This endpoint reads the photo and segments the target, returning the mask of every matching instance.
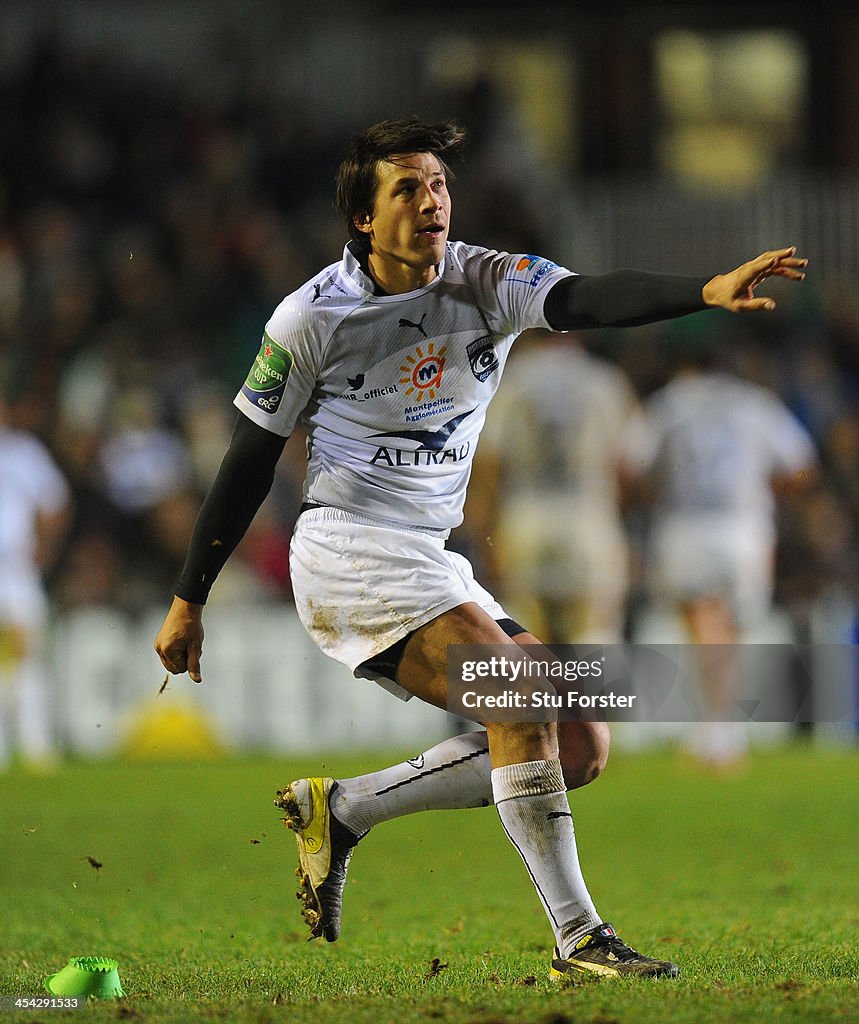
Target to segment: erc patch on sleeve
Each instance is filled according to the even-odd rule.
[[[268,414],[274,414],[280,405],[294,361],[292,354],[271,338],[268,334],[264,334],[261,346],[241,390],[243,395],[254,405]]]
[[[550,260],[535,255],[525,254],[518,258],[508,271],[505,280],[525,284],[534,288],[546,274],[559,266]]]

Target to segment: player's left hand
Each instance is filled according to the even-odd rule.
[[[707,306],[724,308],[732,312],[744,312],[761,310],[770,311],[775,308],[775,302],[771,297],[754,295],[755,288],[772,276],[779,276],[798,281],[804,280],[808,259],[796,257],[796,246],[766,252],[755,259],[745,263],[730,273],[715,276],[703,287],[702,296]]]

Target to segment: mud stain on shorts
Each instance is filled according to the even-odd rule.
[[[336,646],[342,641],[342,630],[339,624],[336,610],[322,605],[312,598],[307,598],[305,603],[308,619],[308,629],[321,646]]]
[[[375,596],[369,593],[366,587],[359,592],[359,607],[355,608],[348,616],[348,626],[356,636],[368,639],[375,639],[379,634],[379,626],[367,624],[365,613],[363,609],[365,602],[375,601]]]

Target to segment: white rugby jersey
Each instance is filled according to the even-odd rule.
[[[0,574],[5,582],[39,575],[34,563],[36,551],[36,521],[39,514],[55,514],[62,510],[70,498],[66,481],[44,444],[33,435],[0,426]]]
[[[648,403],[644,431],[638,434],[631,447],[632,465],[655,474],[658,490],[656,512],[660,517],[716,512],[771,525],[775,505],[771,485],[773,477],[801,472],[815,461],[814,444],[804,428],[773,392],[724,372],[709,372],[687,376],[680,375],[653,395]]]
[[[528,327],[549,327],[542,310],[546,291],[571,272],[539,256],[499,252],[450,241],[437,278],[424,288],[404,294],[380,296],[347,245],[341,262],[331,265],[281,302],[266,326],[260,350],[234,404],[258,425],[286,437],[299,419],[308,432],[308,467],[303,499],[419,527],[447,530],[459,525],[472,461],[485,414],[515,337]]]
[[[617,471],[622,455],[626,429],[638,406],[631,386],[622,370],[573,344],[550,342],[520,348],[514,355],[486,421],[482,448],[503,457],[505,499],[551,495],[584,498],[614,507],[617,500]]]

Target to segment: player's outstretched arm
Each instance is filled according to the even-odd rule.
[[[203,639],[202,612],[212,585],[231,554],[244,535],[271,487],[277,463],[287,439],[262,428],[243,415],[239,415],[230,444],[214,482],[200,509],[182,572],[176,585],[173,603],[155,641],[155,648],[165,668],[174,675],[186,671],[194,681],[201,682],[200,661]]]
[[[714,276],[703,288],[702,295],[707,306],[723,308],[732,312],[769,311],[775,308],[775,300],[766,296],[755,296],[755,289],[771,276],[779,276],[798,281],[804,280],[807,259],[797,257],[795,246],[766,252],[726,274]]]
[[[544,302],[544,314],[552,329],[562,331],[611,326],[634,326],[683,316],[713,307],[719,307],[738,312],[774,309],[772,298],[754,295],[755,288],[772,275],[802,281],[807,260],[795,256],[795,247],[767,252],[728,273],[709,278],[655,273],[625,268],[600,275],[572,275],[563,278],[551,287]]]

